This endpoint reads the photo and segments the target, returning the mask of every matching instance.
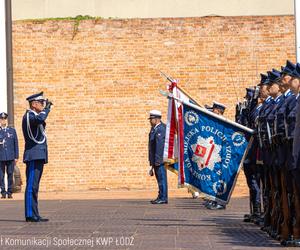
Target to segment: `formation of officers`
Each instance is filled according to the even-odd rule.
[[[300,246],[300,129],[300,100],[299,96],[300,82],[300,65],[287,61],[285,66],[281,67],[281,71],[274,69],[266,74],[261,74],[261,82],[255,87],[246,89],[245,101],[237,105],[236,114],[236,121],[255,130],[255,132],[252,145],[244,162],[244,170],[250,193],[250,213],[244,216],[244,222],[253,222],[258,225],[272,237],[281,241],[281,244],[287,246]]]
[[[42,175],[44,166],[48,161],[47,137],[45,133],[46,121],[48,115],[53,104],[44,97],[42,92],[30,96],[26,99],[29,104],[29,109],[27,109],[23,117],[22,124],[22,129],[25,142],[23,161],[26,165],[26,179],[25,202],[25,216],[26,222],[46,222],[48,219],[41,217],[38,208],[38,197],[39,185]],[[3,112],[0,115],[0,178],[1,198],[12,198],[13,176],[14,168],[18,160],[19,156],[18,140],[16,131],[14,128],[7,126],[7,121],[8,115]],[[4,176],[6,171],[8,177],[7,190],[4,183]]]

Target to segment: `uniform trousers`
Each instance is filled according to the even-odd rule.
[[[44,164],[44,160],[31,160],[33,161],[26,162],[26,180],[25,201],[25,217],[38,218],[40,217],[38,209],[38,197],[39,185],[40,181],[43,171]]]
[[[1,185],[0,183],[1,190],[1,194],[4,195],[8,194],[12,194],[13,184],[13,175],[15,163],[14,159],[9,161],[0,161],[0,179]],[[8,184],[7,190],[6,192],[4,179],[5,173],[5,172],[7,173],[8,181],[7,180]]]
[[[246,178],[247,183],[250,193],[250,199],[253,203],[253,204],[257,205],[261,203],[261,192],[260,185],[261,175],[261,171],[260,168],[262,167],[255,164],[244,164],[244,171]]]
[[[167,176],[166,169],[164,166],[164,164],[160,164],[162,165],[156,166],[154,168],[155,175],[158,185],[159,192],[158,195],[158,199],[166,201],[168,200],[168,193]]]

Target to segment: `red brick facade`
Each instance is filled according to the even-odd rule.
[[[165,80],[159,75],[159,69],[178,79],[180,85],[202,104],[209,104],[214,100],[224,103],[228,108],[225,116],[233,118],[235,104],[244,94],[244,88],[257,82],[259,73],[284,64],[287,58],[295,62],[294,21],[293,16],[281,16],[253,17],[216,17],[161,19],[89,20],[80,22],[77,32],[74,32],[74,21],[17,21],[13,23],[13,52],[15,125],[20,139],[20,151],[22,152],[24,143],[21,131],[21,120],[27,105],[25,97],[42,89],[55,105],[49,116],[47,128],[49,149],[49,163],[45,169],[41,187],[42,191],[116,189],[142,189],[149,190],[157,187],[154,179],[147,176],[148,161],[147,156],[147,144],[149,128],[148,111],[152,109],[159,109],[163,111],[163,121],[166,117],[167,100],[159,94],[159,89],[165,89]],[[236,189],[238,193],[245,192],[245,180],[241,173]],[[176,188],[176,177],[169,173],[169,188]],[[20,162],[22,173],[26,167]]]

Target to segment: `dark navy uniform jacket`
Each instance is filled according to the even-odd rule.
[[[294,134],[296,118],[296,111],[297,103],[296,94],[295,96],[294,94],[289,97],[289,102],[287,103],[286,112],[286,119],[288,130],[288,137],[290,138],[294,138]]]
[[[275,127],[275,119],[278,111],[282,106],[284,102],[284,95],[281,95],[277,97],[273,100],[274,104],[271,111],[269,113],[266,118],[268,123],[269,123],[272,133],[273,136],[275,133],[274,129]]]
[[[253,141],[251,147],[250,147],[246,158],[244,162],[246,164],[256,164],[257,158],[257,153],[259,142],[257,136],[254,136]],[[262,107],[262,104],[259,104],[251,110],[249,115],[248,122],[250,128],[255,129],[255,123],[260,111]]]
[[[44,160],[44,164],[48,162],[48,157],[47,140],[42,132],[45,129],[46,125],[45,121],[47,117],[50,110],[45,108],[43,111],[38,114],[31,110],[27,110],[23,117],[22,124],[23,135],[25,142],[25,146],[23,158],[23,162],[26,162],[34,160]],[[28,121],[30,125],[30,130],[28,127]],[[32,133],[33,134],[29,134],[31,129]],[[29,121],[26,120],[28,116]],[[35,141],[41,142],[43,143],[38,143]]]
[[[15,129],[11,127],[6,127],[8,128],[0,128],[0,161],[9,161],[14,160],[19,158],[19,151],[17,134]]]
[[[268,142],[267,125],[267,121],[268,115],[270,115],[274,107],[275,103],[274,99],[272,97],[268,97],[263,104],[263,105],[259,113],[259,118],[258,118],[261,125],[260,127],[261,127],[262,140],[264,144],[264,146],[261,153],[262,159],[264,163],[264,164],[268,165],[270,164],[272,159],[271,156],[268,151],[268,148],[264,147],[270,142]]]
[[[276,123],[277,131],[274,132],[284,137],[286,137],[286,135],[288,131],[286,131],[287,127],[287,119],[288,115],[291,111],[292,108],[293,110],[293,104],[295,107],[296,103],[295,99],[296,101],[295,95],[290,91],[292,90],[288,90],[283,96],[284,97],[284,101],[283,103],[278,109],[276,113]]]
[[[292,144],[294,136],[295,129],[296,115],[297,100],[295,95],[293,93],[288,99],[290,100],[287,102],[286,111],[287,134],[287,135],[289,143],[287,145],[287,154],[286,158],[287,160],[287,164],[288,170],[292,170],[294,168],[293,159],[293,144]]]
[[[296,120],[294,134],[293,153],[293,166],[290,168],[295,169],[300,169],[300,97],[298,97],[297,100],[297,105],[295,110],[296,114]]]
[[[269,113],[271,112],[274,105],[273,98],[269,96],[263,103],[261,108],[259,112],[259,117],[258,117],[260,124],[262,136],[264,136],[265,138],[261,138],[263,139],[266,139],[266,136],[267,124],[266,126],[267,120],[268,119],[266,119]]]
[[[153,128],[151,130],[149,134],[149,142],[148,146],[149,152],[149,160],[150,166],[158,166],[163,163],[163,158],[164,144],[165,140],[166,126],[164,123],[160,123],[160,124]]]

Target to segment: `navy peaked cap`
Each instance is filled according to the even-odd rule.
[[[43,96],[43,90],[42,92],[35,94],[32,95],[26,98],[26,100],[30,102],[33,101],[45,101],[45,98]]]
[[[258,83],[259,86],[263,85],[267,85],[269,82],[269,80],[268,75],[260,73],[262,74],[260,74],[261,78],[259,85]]]
[[[294,70],[295,70],[296,66],[296,65],[291,62],[288,60],[287,59],[286,66],[284,67],[282,67],[282,73],[281,71],[282,76],[284,74],[291,75]]]
[[[294,71],[290,74],[292,77],[300,78],[300,64],[298,63],[297,62],[295,69],[296,70],[292,70]]]
[[[213,109],[214,108],[206,104],[204,105],[205,109],[209,110],[207,111],[212,111]]]
[[[3,112],[0,113],[0,118],[3,119],[7,119],[8,115],[7,113]]]
[[[218,102],[213,102],[213,104],[212,108],[215,109],[219,109],[223,111],[225,111],[226,107],[226,106]]]
[[[270,85],[274,83],[277,83],[281,78],[281,72],[275,69],[272,69],[272,71],[268,71],[269,84],[267,85]]]

